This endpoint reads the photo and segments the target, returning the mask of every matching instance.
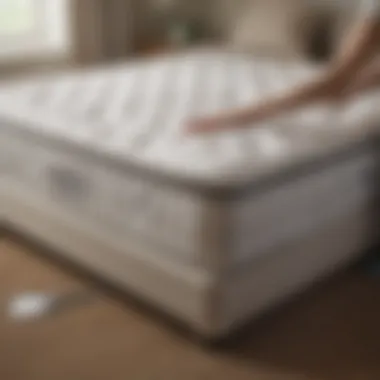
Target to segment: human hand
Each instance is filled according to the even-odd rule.
[[[192,120],[187,124],[185,132],[188,134],[211,133],[219,131],[217,130],[227,129],[231,124],[231,120],[226,117],[224,118],[220,116],[209,116],[211,117],[206,117]]]
[[[351,94],[351,82],[346,80],[345,78],[341,78],[333,78],[331,79],[327,78],[322,89],[322,98],[339,106],[344,105],[350,96]]]
[[[224,130],[248,127],[252,127],[252,124],[270,116],[269,110],[263,105],[258,105],[250,108],[237,110],[222,114],[191,120],[186,127],[186,133],[190,134],[209,133],[213,133]]]

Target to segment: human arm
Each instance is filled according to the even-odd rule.
[[[376,47],[380,40],[380,17],[378,13],[373,13],[365,16],[361,19],[348,35],[329,68],[322,76],[312,81],[287,92],[245,108],[233,110],[214,116],[191,122],[188,129],[190,133],[202,132],[200,133],[212,132],[223,129],[235,127],[246,127],[254,122],[258,122],[277,115],[286,111],[291,111],[305,105],[321,101],[327,100],[332,97],[338,97],[358,74],[372,59],[375,53]]]
[[[351,97],[365,93],[373,91],[380,90],[380,60],[377,61],[356,78],[349,87],[347,87],[344,93],[344,97]]]

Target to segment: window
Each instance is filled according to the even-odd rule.
[[[25,56],[40,57],[60,55],[67,53],[69,40],[68,29],[68,11],[67,13],[68,0],[0,0],[0,59],[15,58],[24,58]]]

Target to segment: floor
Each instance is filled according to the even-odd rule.
[[[209,350],[200,347],[146,311],[137,308],[121,297],[116,297],[99,286],[95,286],[96,298],[89,303],[44,320],[27,323],[20,323],[10,319],[6,314],[9,298],[19,292],[34,290],[56,290],[61,291],[95,289],[93,284],[65,270],[26,245],[13,238],[2,236],[0,243],[0,380],[93,380],[102,379],[123,380],[127,379],[140,380],[202,379],[267,380],[376,380],[380,379],[380,277],[370,276],[355,268],[336,277],[252,325],[240,340],[224,350]]]

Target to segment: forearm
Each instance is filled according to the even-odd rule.
[[[231,118],[233,120],[239,120],[239,122],[244,123],[249,122],[251,117],[254,116],[255,121],[260,121],[261,118],[265,118],[268,116],[273,116],[284,111],[290,111],[295,108],[301,107],[307,104],[309,104],[322,98],[325,93],[325,79],[322,78],[306,84],[296,89],[289,93],[282,94],[278,96],[270,98],[259,103],[253,107],[249,107],[231,112],[226,116]]]
[[[380,40],[380,20],[372,19],[365,19],[356,26],[348,37],[327,71],[320,78],[296,88],[292,91],[264,101],[256,106],[244,109],[234,111],[221,117],[242,123],[248,123],[253,116],[256,121],[286,111],[290,111],[296,108],[327,98],[334,89],[338,91],[351,82],[358,74],[371,60],[376,50],[376,45]]]
[[[377,49],[378,44],[380,40],[380,19],[375,18],[371,19],[366,18],[359,22],[353,29],[343,43],[341,48],[333,60],[327,75],[331,78],[341,78],[344,80],[358,74],[365,65],[371,61]]]
[[[380,90],[380,59],[378,63],[367,70],[355,80],[350,88],[348,88],[348,96],[352,96],[359,95],[363,93],[366,93],[377,90]]]
[[[352,88],[353,91],[367,91],[375,86],[379,79],[379,73],[371,75],[371,78],[363,77],[361,81],[355,82],[361,72],[370,63],[376,51],[377,44],[380,40],[380,19],[368,18],[358,24],[333,60],[331,66],[322,76],[291,91],[272,98],[267,99],[258,104],[229,112],[196,122],[189,130],[202,132],[213,131],[226,128],[248,126],[253,122],[260,122],[270,117],[274,117],[281,113],[292,111],[300,107],[332,98],[336,98],[345,93],[352,83],[356,83]]]

